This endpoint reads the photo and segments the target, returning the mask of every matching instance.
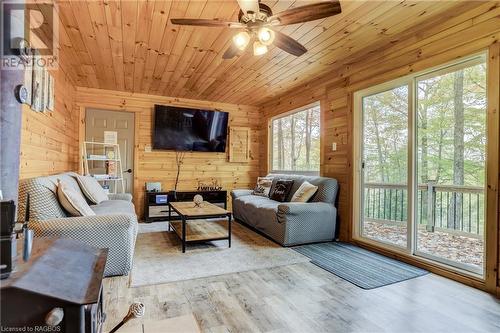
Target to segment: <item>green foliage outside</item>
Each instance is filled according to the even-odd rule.
[[[417,201],[419,223],[427,224],[427,194],[426,186],[430,183],[444,187],[437,188],[435,207],[436,212],[435,225],[443,227],[481,233],[484,223],[484,195],[486,150],[486,63],[481,63],[465,68],[416,80],[417,93],[415,97],[416,110],[416,144],[417,164],[416,177],[420,186]],[[364,183],[394,184],[405,185],[408,180],[408,119],[409,87],[406,85],[363,98],[363,123]],[[383,196],[373,188],[365,190],[365,216],[378,219],[384,216],[392,216],[393,211],[401,212],[393,219],[406,221],[407,191],[399,186],[399,197],[396,201],[394,191],[382,190]],[[479,192],[465,192],[464,187],[476,187]],[[370,212],[366,209],[370,201]]]
[[[319,171],[320,167],[320,106],[316,106],[272,121],[272,145],[273,149],[272,154],[272,170],[291,171]]]
[[[375,182],[405,184],[407,180],[408,128],[408,86],[404,86],[363,98],[365,182]],[[456,78],[455,72],[422,80],[417,82],[418,92],[417,106],[418,110],[417,126],[418,178],[420,184],[426,184],[428,180],[433,180],[440,184],[454,184],[454,126],[456,122],[454,116],[455,96],[454,85]],[[485,176],[486,112],[486,72],[485,63],[463,69],[463,112],[464,136],[463,162],[464,183],[456,185],[484,186]]]

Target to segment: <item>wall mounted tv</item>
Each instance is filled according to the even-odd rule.
[[[157,105],[155,105],[153,139],[153,149],[157,149],[181,151],[225,152],[226,144],[228,121],[228,114],[227,112]]]

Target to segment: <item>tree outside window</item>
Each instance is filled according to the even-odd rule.
[[[301,110],[283,117],[276,118],[272,120],[271,129],[272,151],[271,168],[273,172],[295,172],[293,173],[310,172],[319,173],[320,165],[320,109],[319,104],[305,109]]]

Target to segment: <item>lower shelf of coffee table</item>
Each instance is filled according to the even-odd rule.
[[[186,223],[186,242],[194,242],[207,240],[226,239],[228,236],[228,220],[188,220]],[[182,221],[171,221],[170,224],[176,234],[182,239]]]

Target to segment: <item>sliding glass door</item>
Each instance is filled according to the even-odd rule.
[[[381,92],[366,96],[362,98],[363,121],[363,139],[362,143],[363,151],[363,173],[362,177],[363,205],[362,236],[392,245],[406,248],[408,244],[408,164],[408,129],[409,85],[402,85]]]
[[[392,83],[371,88],[355,94],[356,120],[359,132],[355,165],[358,171],[355,182],[360,197],[356,201],[355,215],[358,221],[357,237],[413,255],[418,256],[463,270],[482,275],[484,268],[484,259],[486,144],[486,59],[483,54],[464,61],[423,73],[410,76]]]
[[[484,58],[477,58],[469,62],[427,74],[416,79],[417,96],[417,161],[416,178],[418,182],[418,199],[416,203],[417,213],[416,253],[423,256],[464,269],[479,273],[483,270],[485,207],[486,120],[486,66]]]

